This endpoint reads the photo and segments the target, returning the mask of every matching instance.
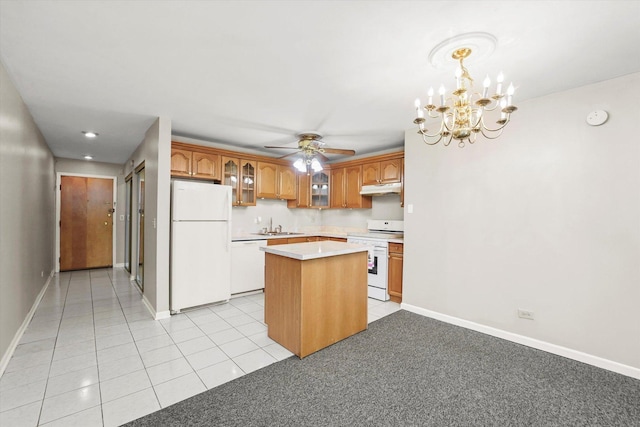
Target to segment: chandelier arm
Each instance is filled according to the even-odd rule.
[[[486,136],[484,132],[485,129],[488,132],[495,132],[502,131],[510,121],[510,118],[508,114],[505,120],[505,122],[498,127],[496,128],[489,128],[485,123],[483,119],[481,129],[483,130],[482,134]]]
[[[439,143],[442,140],[443,136],[441,133],[440,136],[436,141],[431,142],[427,140],[427,137],[434,137],[438,135],[439,134],[428,135],[423,133],[422,136],[424,143],[426,143],[428,145],[435,145]]]
[[[485,133],[485,130],[489,130],[481,126],[481,132],[485,138],[490,139],[497,139],[501,135],[504,128],[504,126],[502,126],[502,127],[498,129],[493,131],[493,132],[497,132],[497,135],[493,136],[491,136],[495,134],[489,134]]]

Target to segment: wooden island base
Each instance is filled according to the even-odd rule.
[[[265,258],[265,322],[268,327],[268,336],[301,358],[313,353],[336,342],[367,329],[367,286],[366,251],[302,260],[274,254],[266,251]],[[288,246],[311,245],[316,243],[302,243]],[[342,245],[348,244],[335,242]]]

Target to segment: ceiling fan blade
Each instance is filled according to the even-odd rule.
[[[350,155],[349,156],[355,155],[355,150],[340,149],[324,148],[324,153],[334,154]]]
[[[321,153],[317,152],[316,155],[321,161],[326,162],[330,160],[326,157],[326,156]]]
[[[284,149],[297,150],[300,148],[296,147],[292,147],[274,146],[264,146],[264,148],[269,148]]]
[[[286,154],[286,155],[278,157],[278,159],[282,159],[285,158],[299,154],[300,153],[296,152],[294,153]]]

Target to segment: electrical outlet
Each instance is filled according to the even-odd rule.
[[[518,310],[518,317],[525,319],[534,320],[534,312],[529,310],[519,309]]]

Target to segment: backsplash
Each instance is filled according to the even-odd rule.
[[[256,206],[238,207],[232,207],[232,235],[240,235],[257,232],[264,227],[269,227],[269,221],[271,217],[273,228],[281,224],[284,231],[301,232],[312,232],[316,231],[329,232],[350,232],[365,231],[367,226],[367,219],[388,219],[403,220],[403,210],[400,206],[399,194],[380,197],[373,197],[372,209],[289,209],[285,200],[257,199]],[[262,221],[257,223],[258,218]]]

